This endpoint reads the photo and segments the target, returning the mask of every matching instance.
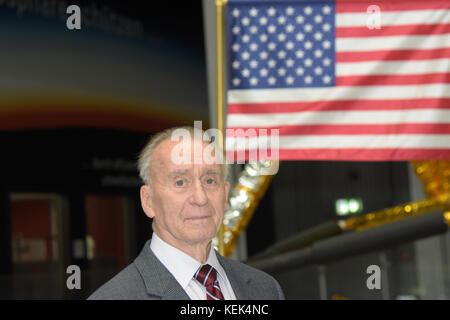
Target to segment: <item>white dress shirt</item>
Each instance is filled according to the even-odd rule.
[[[178,282],[192,300],[206,300],[206,288],[196,280],[193,277],[196,272],[202,265],[201,263],[189,255],[165,242],[153,232],[153,234],[150,245],[150,248],[161,263],[165,266]],[[217,279],[225,300],[236,300],[236,297],[224,270],[218,260],[212,244],[211,245],[210,253],[205,264],[209,264],[215,268],[217,272]]]

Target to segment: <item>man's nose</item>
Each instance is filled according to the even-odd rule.
[[[191,203],[200,206],[202,206],[207,204],[208,200],[206,193],[201,182],[200,181],[196,181],[196,183],[194,183],[193,188],[191,199]]]

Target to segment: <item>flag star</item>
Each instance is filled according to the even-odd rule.
[[[307,24],[304,26],[304,30],[307,32],[311,32],[313,28],[311,24]]]
[[[296,18],[297,25],[298,24],[302,24],[304,21],[304,17],[300,15],[299,14]]]
[[[268,49],[272,51],[275,50],[276,46],[277,45],[273,42],[270,42],[268,45]]]
[[[238,69],[240,65],[240,62],[238,61],[233,61],[232,66],[234,69]]]
[[[316,32],[314,35],[315,40],[320,41],[323,37],[323,36],[320,32]]]
[[[286,56],[286,52],[282,50],[278,52],[278,56],[280,59],[284,59]]]
[[[269,68],[272,68],[276,66],[276,61],[272,59],[268,61],[268,64]]]
[[[305,66],[309,67],[312,66],[313,62],[313,60],[309,58],[305,59],[304,62]]]
[[[267,34],[261,34],[259,40],[260,38],[260,41],[264,43],[265,42],[269,39],[268,38]]]
[[[296,74],[299,75],[303,75],[304,73],[304,69],[300,67],[299,66],[296,70]]]
[[[300,32],[298,33],[297,33],[296,37],[297,41],[302,41],[304,38],[304,34]]]
[[[307,16],[308,15],[312,14],[313,10],[310,6],[308,6],[304,8],[304,12]]]
[[[242,70],[242,76],[244,77],[248,77],[250,74],[250,70],[249,70],[245,68],[245,69]]]
[[[325,23],[324,25],[323,23],[322,29],[326,32],[331,30],[331,25],[329,23]]]
[[[271,34],[275,33],[276,29],[276,26],[272,25],[269,25],[267,29],[269,33],[273,33]]]
[[[291,50],[294,48],[294,43],[291,41],[290,41],[286,43],[286,49]]]
[[[325,40],[322,45],[324,45],[322,46],[326,49],[329,49],[331,46],[331,42],[327,40]]]
[[[291,76],[288,76],[286,79],[286,83],[290,85],[291,84],[293,84],[294,80],[295,79]]]
[[[291,24],[290,24],[286,26],[286,32],[289,33],[293,32],[294,30],[294,26]]]
[[[279,24],[285,24],[286,20],[287,19],[283,16],[279,16],[277,20]]]
[[[290,59],[286,60],[286,66],[288,67],[292,67],[294,64],[294,60],[293,59]]]
[[[246,34],[242,36],[242,40],[244,43],[248,43],[250,39],[250,36]]]
[[[252,60],[250,63],[250,67],[252,68],[256,68],[258,66],[258,62],[256,60]]]
[[[330,83],[331,81],[331,77],[329,75],[325,75],[322,79],[324,83]]]
[[[280,42],[281,42],[285,41],[286,37],[286,35],[282,33],[278,34],[278,37],[277,37]]]
[[[232,30],[233,34],[237,35],[238,33],[239,35],[240,29],[240,27],[236,26],[235,27],[234,26]]]
[[[233,17],[237,18],[238,16],[239,18],[240,12],[236,7],[232,12]]]
[[[258,27],[256,26],[251,26],[250,29],[250,33],[253,34],[257,33],[258,29]]]
[[[325,66],[329,66],[331,63],[331,59],[327,58],[323,59],[323,65]]]
[[[305,49],[310,50],[308,49],[312,49],[313,45],[311,41],[306,41],[304,45]]]
[[[250,80],[250,84],[254,86],[257,85],[258,81],[258,79],[254,77],[253,76]]]
[[[268,78],[268,82],[270,85],[274,85],[276,82],[276,78],[274,77],[270,77]]]
[[[289,15],[293,15],[294,13],[294,8],[290,6],[286,9],[286,14]]]
[[[234,86],[239,86],[240,82],[240,79],[238,78],[234,78],[232,81]]]
[[[252,8],[249,12],[250,16],[255,17],[257,16],[258,12],[259,11],[255,8]]]
[[[321,23],[323,20],[322,16],[320,15],[316,15],[314,18],[315,23]]]
[[[312,83],[313,79],[311,76],[306,76],[304,79],[305,83],[309,84]]]
[[[261,51],[259,55],[262,60],[263,60],[267,59],[268,55],[269,54],[265,51]]]
[[[240,48],[240,45],[238,43],[234,43],[236,44],[233,44],[232,49],[234,52],[238,52]]]
[[[241,21],[242,25],[247,26],[250,24],[250,19],[248,17],[244,17]]]
[[[265,16],[262,17],[259,19],[259,23],[264,26],[265,25],[266,25],[268,21],[267,17],[263,17]]]
[[[267,12],[269,16],[273,16],[277,13],[276,12],[275,8],[272,7],[268,9]]]
[[[314,54],[316,58],[320,58],[322,55],[322,51],[318,49],[314,51]]]
[[[258,49],[258,45],[256,43],[252,43],[251,45],[250,43],[250,50],[252,51],[256,51]]]
[[[316,67],[314,70],[315,74],[319,75],[322,74],[322,70],[323,71],[321,67]]]
[[[324,14],[328,14],[331,13],[331,7],[327,5],[328,6],[324,6],[322,9],[322,11]]]
[[[260,76],[262,77],[266,77],[268,73],[268,70],[264,68],[260,70]]]
[[[243,60],[247,60],[251,57],[250,56],[249,52],[246,51],[242,53],[242,58]]]
[[[304,52],[301,50],[297,50],[296,53],[296,57],[299,58],[303,58],[304,56]]]
[[[279,76],[284,76],[286,74],[286,70],[283,68],[281,68],[277,70]]]

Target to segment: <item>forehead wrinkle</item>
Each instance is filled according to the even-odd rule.
[[[184,175],[190,172],[190,170],[186,169],[177,169],[179,170],[174,170],[169,173],[169,176],[180,175]]]

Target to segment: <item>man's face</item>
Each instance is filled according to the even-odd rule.
[[[179,142],[173,142],[169,139],[160,143],[153,152],[149,186],[142,186],[141,191],[141,200],[144,211],[150,218],[154,218],[153,223],[153,229],[164,241],[171,243],[176,242],[180,244],[192,244],[208,242],[214,237],[220,226],[227,203],[229,183],[224,181],[221,165],[203,158],[201,163],[194,164],[192,155],[190,163],[182,164],[175,164],[171,159],[172,148]],[[203,150],[209,144],[200,142]]]

